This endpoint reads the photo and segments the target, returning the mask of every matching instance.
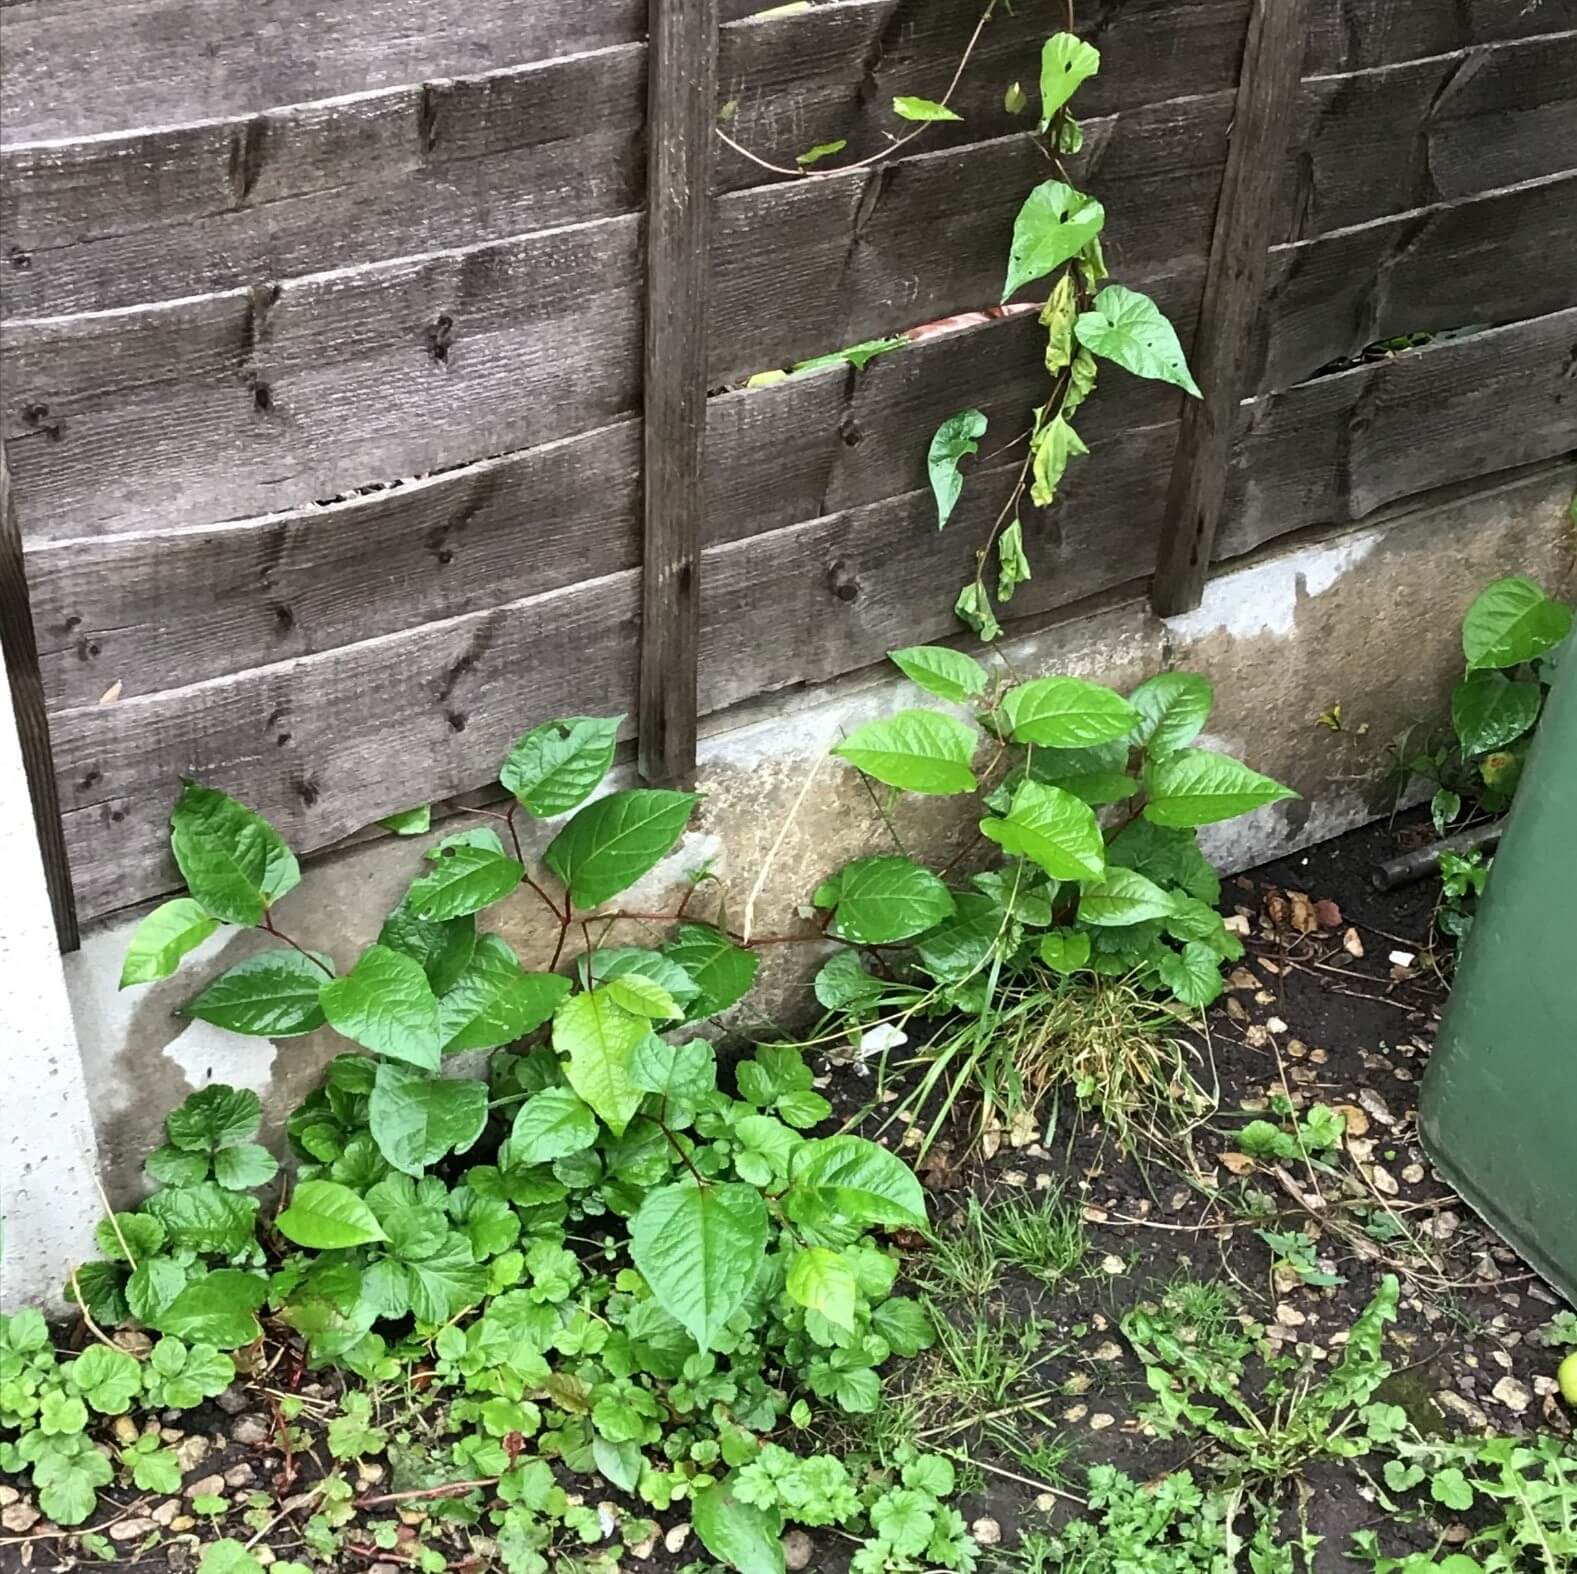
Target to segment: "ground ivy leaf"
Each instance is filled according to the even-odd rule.
[[[1196,398],[1201,396],[1187,363],[1174,327],[1147,295],[1118,285],[1110,285],[1097,294],[1093,309],[1080,315],[1075,324],[1075,334],[1081,346],[1139,376],[1173,384]]]
[[[529,731],[514,745],[501,771],[500,783],[536,818],[556,817],[578,807],[601,783],[612,764],[622,715],[604,718],[577,716],[552,720]]]
[[[1187,749],[1146,765],[1145,782],[1148,798],[1142,814],[1152,823],[1169,827],[1193,827],[1233,818],[1270,803],[1299,797],[1293,790],[1257,773],[1229,756],[1198,749]]]
[[[939,426],[930,443],[927,460],[928,474],[938,513],[938,529],[945,526],[961,494],[964,479],[959,469],[960,460],[978,452],[978,439],[987,431],[988,419],[979,409],[967,409],[948,418]]]
[[[267,1184],[279,1170],[278,1162],[268,1149],[257,1143],[248,1142],[224,1148],[213,1156],[213,1171],[216,1182],[227,1190],[240,1191],[250,1190]]]
[[[144,917],[135,930],[123,964],[119,988],[156,981],[172,974],[184,956],[204,941],[220,927],[220,920],[212,916],[192,897],[182,897],[165,902]]]
[[[698,993],[687,1005],[686,1020],[692,1022],[718,1014],[743,998],[753,984],[759,965],[759,957],[755,952],[733,944],[719,929],[707,924],[686,923],[681,925],[676,936],[663,950],[662,955],[682,967],[697,987]]]
[[[572,987],[569,979],[553,973],[524,972],[510,946],[498,935],[485,935],[477,943],[468,967],[438,1003],[440,1040],[445,1054],[502,1047],[521,1039],[547,1021]]]
[[[435,1070],[440,1060],[439,1017],[438,1004],[422,966],[410,957],[375,942],[365,950],[350,973],[325,984],[319,994],[326,1019],[338,1032],[376,1053]]]
[[[1049,273],[1080,253],[1087,243],[1098,235],[1106,218],[1101,204],[1058,181],[1049,180],[1031,190],[1015,220],[1007,276],[1001,299],[1006,302],[1020,287]]]
[[[1203,1009],[1222,994],[1221,958],[1213,948],[1201,941],[1189,940],[1180,954],[1169,950],[1157,961],[1157,969],[1162,981],[1177,999],[1187,1005]]]
[[[224,1267],[204,1274],[188,1283],[160,1313],[156,1325],[162,1333],[178,1336],[186,1341],[209,1343],[221,1349],[232,1349],[252,1343],[262,1333],[255,1313],[267,1296],[267,1281],[262,1275]]]
[[[631,1077],[632,1052],[649,1031],[646,1019],[623,1010],[600,988],[572,996],[562,1003],[555,1014],[552,1033],[554,1050],[566,1061],[566,1074],[572,1088],[608,1126],[615,1135],[621,1135],[640,1106],[644,1093]]]
[[[737,1183],[717,1183],[701,1186],[690,1179],[650,1192],[630,1223],[631,1258],[661,1306],[688,1330],[704,1352],[750,1291],[763,1259],[769,1232],[769,1220],[764,1199],[755,1187]]]
[[[1054,972],[1065,974],[1079,971],[1088,965],[1091,953],[1090,935],[1081,931],[1059,928],[1042,935],[1039,952],[1041,961]]]
[[[1038,131],[1044,134],[1056,112],[1066,104],[1085,80],[1097,73],[1101,61],[1098,50],[1072,33],[1060,32],[1047,39],[1043,47],[1040,78],[1041,112]]]
[[[1028,681],[1011,688],[1003,697],[1002,714],[1015,742],[1061,748],[1090,747],[1124,737],[1141,721],[1133,706],[1109,687],[1073,677],[1050,677]]]
[[[886,944],[914,937],[955,912],[954,898],[938,877],[906,857],[882,855],[855,860],[844,867],[838,878],[833,899],[836,910],[829,932],[849,942],[859,944]]]
[[[697,801],[696,794],[649,789],[630,789],[609,794],[580,810],[549,844],[543,859],[569,890],[574,906],[593,909],[631,885],[660,861],[677,843]]]
[[[1087,880],[1099,878],[1105,868],[1104,845],[1099,826],[1090,807],[1071,793],[1027,779],[1016,788],[1008,814],[1002,818],[988,817],[980,822],[981,832],[1012,855],[1028,857],[1057,880]]]
[[[947,647],[929,646],[913,646],[890,652],[888,657],[910,680],[937,697],[950,702],[961,703],[984,692],[989,680],[986,669],[970,656]]]
[[[547,1162],[590,1147],[597,1139],[597,1117],[571,1088],[552,1087],[535,1094],[523,1103],[516,1115],[509,1140],[510,1164],[531,1164]]]
[[[159,1219],[171,1249],[230,1256],[243,1250],[251,1243],[258,1203],[252,1196],[225,1190],[212,1182],[204,1181],[193,1185],[169,1188],[155,1192],[142,1203],[142,1210]]]
[[[191,894],[214,918],[245,926],[257,925],[270,906],[300,882],[298,862],[271,824],[223,792],[186,782],[171,817],[171,849]]]
[[[387,1060],[379,1065],[368,1106],[370,1129],[381,1153],[397,1170],[415,1176],[451,1153],[463,1153],[475,1144],[486,1124],[488,1102],[487,1085],[479,1080],[438,1076]]]
[[[910,709],[863,725],[831,751],[882,783],[922,795],[948,795],[975,790],[976,778],[969,765],[978,742],[978,733],[952,715],[925,709]]]
[[[370,1207],[354,1191],[334,1181],[307,1180],[298,1183],[289,1205],[274,1221],[280,1233],[295,1244],[313,1250],[337,1250],[386,1239],[384,1233]]]
[[[295,950],[280,948],[247,959],[226,970],[183,1008],[184,1014],[241,1034],[279,1038],[304,1035],[323,1025],[325,1016],[321,1000],[322,987],[329,978],[326,956],[321,967],[316,960]]]
[[[212,1154],[222,1148],[247,1141],[255,1134],[261,1122],[261,1101],[254,1091],[216,1083],[192,1093],[166,1117],[165,1125],[170,1142],[182,1151]]]

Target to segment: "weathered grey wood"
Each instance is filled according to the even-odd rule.
[[[1573,452],[1577,435],[1577,307],[1529,321],[1435,344],[1264,396],[1242,408],[1226,522],[1217,543],[1217,557],[1233,556],[1300,527],[1361,519],[1382,505],[1437,487]]]
[[[1292,242],[1384,216],[1497,189],[1577,167],[1577,30],[1340,76],[1315,77],[1303,83],[1299,117],[1278,199],[1275,239]]]
[[[1248,24],[1230,142],[1218,203],[1192,364],[1202,397],[1184,404],[1151,594],[1154,610],[1166,616],[1199,606],[1225,493],[1234,419],[1247,383],[1273,219],[1272,202],[1294,122],[1300,52],[1303,45],[1303,0],[1255,0]]]
[[[795,684],[818,682],[878,662],[893,648],[958,633],[950,606],[1016,477],[1017,463],[1001,463],[972,477],[946,530],[938,532],[930,489],[720,547],[706,554],[701,706],[705,712]],[[1034,577],[1003,610],[1015,618],[1037,615],[1148,575],[1152,566],[1175,423],[1101,443],[1069,473],[1064,498],[1049,511],[1027,510],[1021,515]]]
[[[569,5],[480,0],[454,5],[422,0],[363,0],[331,6],[320,0],[273,0],[265,7],[238,5],[232,0],[21,0],[5,7],[7,69],[0,87],[0,108],[11,140],[80,136],[248,113],[270,105],[296,103],[470,73],[637,40],[644,30],[645,0],[581,0]]]
[[[530,726],[557,714],[630,712],[634,700],[638,573],[627,571],[575,587],[205,684],[61,713],[53,719],[57,773],[80,913],[98,916],[174,886],[168,850],[167,818],[183,774],[230,791],[270,818],[300,852],[321,848],[422,796],[435,801],[492,781],[511,741]]]
[[[628,211],[639,206],[643,184],[644,46],[629,45],[473,77],[425,81],[381,92],[127,135],[9,147],[0,158],[0,252],[5,256],[5,310],[12,317],[60,315],[212,292],[487,240]]]
[[[701,534],[704,509],[708,371],[708,304],[712,136],[717,54],[717,0],[650,0],[649,148],[643,403],[643,544],[637,764],[647,782],[688,786],[696,766]]]
[[[220,525],[81,538],[36,546],[26,556],[45,692],[52,710],[92,703],[115,682],[129,699],[455,617],[638,566],[640,427],[634,419],[578,437],[315,508]]]
[[[865,171],[729,194],[718,202],[713,250],[714,380],[725,381],[997,300],[1014,219],[1028,191],[1050,171],[1029,139],[1015,137],[914,157]],[[1086,151],[1069,171],[1105,201],[1107,258],[1119,275],[1138,276],[1204,257],[1224,156],[1231,94],[1144,107],[1086,124]]]
[[[720,129],[763,159],[792,168],[798,155],[819,144],[845,139],[848,147],[825,161],[828,167],[884,152],[894,137],[914,128],[893,113],[890,102],[898,93],[941,99],[980,16],[981,8],[951,0],[840,0],[805,11],[762,15],[722,29],[718,95],[728,110]],[[1075,108],[1081,121],[1148,104],[1232,87],[1248,0],[1130,0],[1121,6],[1081,7],[1080,29],[1102,52],[1101,72],[1081,87]],[[914,147],[929,151],[1032,129],[1037,112],[1040,50],[1045,37],[1063,25],[1060,4],[996,7],[950,103],[963,122],[932,124]],[[719,141],[716,180],[731,189],[779,180]],[[1015,116],[1004,105],[1005,89],[1017,79],[1027,95],[1026,109]]]
[[[1305,74],[1353,71],[1453,52],[1473,46],[1564,30],[1577,24],[1577,0],[1433,0],[1309,0],[1307,51],[1304,66]]]
[[[638,398],[639,291],[638,218],[631,216],[284,284],[115,313],[9,324],[5,333],[4,427],[28,541],[221,519],[288,508],[594,428],[634,409]]]
[[[1435,332],[1533,317],[1559,310],[1573,301],[1573,257],[1577,255],[1577,172],[1377,221],[1271,251],[1265,287],[1264,334],[1254,386],[1262,390],[1287,386],[1382,339],[1411,332]]]
[[[34,639],[28,586],[7,463],[0,448],[0,643],[38,843],[60,950],[76,950],[79,939],[70,865],[62,832],[44,691]]]

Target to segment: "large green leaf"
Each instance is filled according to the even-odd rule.
[[[703,991],[685,967],[662,952],[635,946],[600,947],[590,952],[583,952],[576,960],[576,970],[583,989],[634,974],[660,986],[676,1004],[687,1007],[697,1000]]]
[[[237,1033],[278,1038],[303,1035],[323,1025],[325,1014],[320,1001],[321,992],[330,975],[310,957],[283,947],[251,957],[224,972],[183,1008],[185,1014]]]
[[[1452,721],[1464,755],[1472,756],[1499,748],[1518,738],[1536,723],[1542,702],[1542,690],[1536,682],[1509,679],[1503,672],[1488,667],[1472,671],[1454,689],[1452,699]]]
[[[440,922],[421,919],[409,908],[408,896],[385,920],[376,939],[378,943],[413,958],[422,966],[435,995],[444,995],[462,975],[470,961],[476,944],[476,928],[474,914]]]
[[[262,1333],[255,1313],[267,1296],[267,1280],[261,1275],[234,1269],[219,1269],[201,1275],[188,1283],[159,1315],[157,1326],[160,1332],[192,1342],[209,1343],[221,1349],[232,1349],[249,1344]]]
[[[1167,950],[1158,961],[1157,970],[1162,981],[1177,999],[1183,1003],[1198,1008],[1209,1006],[1222,992],[1221,957],[1209,944],[1196,940],[1188,940],[1180,953]]]
[[[1104,842],[1092,808],[1071,793],[1027,779],[1016,788],[1008,814],[1002,818],[989,817],[979,822],[982,833],[1015,856],[1028,857],[1057,880],[1086,880],[1098,878],[1105,868]]]
[[[1135,870],[1109,864],[1101,879],[1082,886],[1077,917],[1082,923],[1099,926],[1122,926],[1171,915],[1176,907],[1175,898]]]
[[[1044,134],[1056,112],[1068,102],[1082,83],[1098,71],[1100,63],[1099,51],[1072,33],[1060,32],[1047,39],[1043,47],[1040,79],[1041,115],[1038,130]]]
[[[123,963],[119,988],[156,981],[172,974],[184,956],[204,941],[220,927],[220,921],[212,916],[193,898],[183,897],[165,902],[144,917],[135,930]]]
[[[161,1189],[143,1201],[142,1210],[156,1219],[165,1230],[167,1243],[171,1249],[231,1256],[247,1248],[251,1244],[258,1203],[254,1197],[225,1190],[213,1182],[203,1181],[195,1184]]]
[[[1096,745],[1126,736],[1139,723],[1139,715],[1127,701],[1105,685],[1070,677],[1047,677],[1016,685],[1003,697],[1002,712],[1015,742],[1062,748]]]
[[[597,1123],[593,1112],[571,1088],[551,1087],[535,1094],[524,1103],[516,1114],[509,1141],[511,1165],[544,1163],[589,1148],[597,1139]]]
[[[783,1524],[781,1513],[775,1508],[768,1509],[735,1498],[726,1481],[701,1488],[693,1497],[691,1516],[695,1531],[708,1553],[740,1574],[784,1574],[787,1559],[781,1539]]]
[[[817,1312],[836,1326],[853,1331],[857,1296],[857,1281],[849,1262],[840,1252],[825,1247],[816,1246],[803,1249],[794,1256],[787,1273],[785,1287],[790,1298],[802,1306]]]
[[[805,1142],[795,1153],[792,1169],[793,1190],[803,1199],[811,1199],[833,1214],[841,1214],[856,1225],[883,1225],[896,1228],[927,1228],[927,1214],[923,1189],[918,1178],[901,1157],[865,1138],[844,1135]]]
[[[300,882],[298,861],[270,823],[224,793],[187,781],[171,816],[171,842],[174,856],[192,896],[215,918],[246,926],[259,924],[266,909]]]
[[[975,730],[949,714],[925,709],[910,709],[863,725],[832,751],[881,783],[924,795],[947,795],[974,790],[977,782],[970,765],[979,738]]]
[[[440,1061],[439,1008],[422,966],[410,957],[377,943],[367,948],[350,973],[323,986],[320,997],[327,1021],[340,1033],[376,1053],[435,1071]]]
[[[451,1153],[463,1153],[475,1144],[486,1124],[488,1101],[487,1084],[477,1080],[445,1077],[387,1060],[379,1065],[368,1106],[370,1129],[381,1153],[393,1167],[413,1177]]]
[[[575,907],[595,908],[632,884],[659,862],[677,844],[697,800],[693,793],[633,788],[609,794],[580,810],[549,844],[543,858],[568,889]]]
[[[817,905],[837,908],[830,931],[838,937],[857,944],[885,944],[914,937],[953,913],[955,905],[952,895],[937,876],[902,856],[872,856],[850,862],[834,880],[825,883],[816,893]]]
[[[928,692],[946,701],[961,703],[983,692],[989,681],[985,668],[970,656],[947,647],[915,646],[889,652],[889,659],[914,682]]]
[[[1213,702],[1213,689],[1208,680],[1198,674],[1174,672],[1158,674],[1135,689],[1128,701],[1141,718],[1128,741],[1147,750],[1150,758],[1159,759],[1191,744],[1205,725]]]
[[[939,426],[930,443],[927,459],[928,474],[937,508],[939,529],[945,526],[962,492],[964,479],[959,469],[959,461],[978,452],[978,440],[987,430],[987,417],[977,409],[967,409],[948,418]]]
[[[955,895],[955,912],[913,942],[921,964],[937,981],[958,982],[975,972],[992,953],[1007,926],[1008,916],[996,896],[974,891],[963,891]]]
[[[1493,582],[1476,597],[1464,619],[1462,634],[1463,649],[1469,669],[1511,667],[1545,653],[1566,638],[1572,627],[1571,608],[1546,596],[1539,586],[1524,577],[1511,576]]]
[[[688,1179],[650,1192],[630,1223],[631,1258],[661,1306],[689,1331],[703,1351],[710,1349],[717,1334],[747,1297],[764,1258],[770,1224],[765,1203],[756,1187],[737,1183],[714,1183],[703,1187]]]
[[[413,882],[402,904],[418,919],[439,922],[475,913],[509,895],[522,881],[525,871],[518,861],[506,855],[496,833],[488,829],[447,837],[425,855],[437,867]]]
[[[1083,347],[1139,376],[1172,384],[1197,398],[1201,394],[1190,372],[1174,327],[1147,295],[1118,285],[1109,285],[1098,293],[1092,310],[1082,313],[1075,323],[1075,335]]]
[[[1043,277],[1074,257],[1098,235],[1104,223],[1104,209],[1100,203],[1055,180],[1049,180],[1031,190],[1015,219],[1008,270],[1002,297],[1004,303],[1024,284]]]
[[[498,935],[485,935],[478,941],[466,970],[438,1003],[440,1041],[444,1053],[497,1048],[516,1042],[546,1022],[572,987],[569,979],[554,973],[524,972],[510,946]]]
[[[633,1051],[650,1030],[646,1019],[622,1009],[600,988],[572,996],[560,1005],[553,1020],[552,1038],[555,1051],[566,1060],[565,1071],[571,1087],[617,1136],[622,1134],[639,1107],[645,1092],[631,1077]]]
[[[1143,811],[1145,818],[1161,826],[1190,827],[1223,821],[1274,802],[1299,797],[1294,791],[1256,772],[1231,757],[1210,751],[1187,749],[1148,764],[1144,773],[1148,798]]]
[[[760,964],[756,952],[734,945],[720,930],[708,924],[686,923],[681,925],[676,936],[663,950],[663,955],[683,968],[700,991],[686,1006],[686,1021],[696,1021],[715,1015],[736,1003],[750,990]]]
[[[313,1250],[337,1250],[386,1239],[384,1232],[372,1210],[356,1192],[338,1182],[317,1179],[301,1181],[297,1186],[288,1207],[274,1221],[280,1233],[295,1244]]]
[[[1026,777],[1064,790],[1095,807],[1126,800],[1140,790],[1139,780],[1126,772],[1130,751],[1126,740],[1118,739],[1101,744],[1072,749],[1034,747],[1021,771],[1009,773],[1003,784],[1008,801],[1019,781]],[[989,803],[992,808],[1001,808],[994,793]]]
[[[500,774],[501,784],[536,818],[547,818],[563,814],[579,806],[601,783],[612,763],[623,715],[607,718],[576,716],[552,720],[527,732],[513,747]]]

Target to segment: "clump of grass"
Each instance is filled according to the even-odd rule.
[[[989,1294],[1000,1283],[1004,1268],[1017,1268],[1049,1286],[1071,1275],[1085,1258],[1088,1243],[1082,1215],[1066,1202],[1060,1190],[1054,1189],[1031,1197],[996,1197],[984,1204],[974,1195],[937,1235],[918,1274],[932,1293],[951,1301],[972,1301]]]

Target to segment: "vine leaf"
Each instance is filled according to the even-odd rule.
[[[1069,32],[1060,32],[1047,39],[1043,47],[1040,84],[1041,100],[1041,118],[1037,128],[1040,133],[1046,132],[1055,114],[1067,103],[1082,83],[1099,71],[1100,55],[1096,48]]]
[[[975,730],[952,716],[938,711],[916,708],[868,723],[857,729],[833,752],[884,784],[923,795],[948,795],[974,790],[977,781],[970,765],[979,738]]]
[[[1002,629],[984,587],[976,580],[967,583],[962,587],[954,605],[954,614],[978,635],[981,640],[988,643],[1001,635]]]
[[[1197,398],[1202,395],[1189,370],[1174,327],[1148,295],[1114,284],[1099,291],[1092,310],[1078,316],[1074,332],[1082,346],[1141,377],[1168,382]]]
[[[1039,508],[1050,504],[1072,457],[1087,454],[1089,450],[1069,422],[1060,414],[1041,426],[1032,440],[1032,468],[1031,501]]]
[[[809,168],[824,159],[843,151],[847,145],[847,139],[837,139],[828,142],[817,144],[796,156],[796,163],[802,167]]]
[[[1105,213],[1101,203],[1054,179],[1034,187],[1023,204],[1015,221],[1006,280],[1001,298],[1004,303],[1022,286],[1044,276],[1082,252],[1104,227]]]
[[[1039,322],[1049,330],[1044,364],[1049,375],[1054,377],[1072,362],[1075,352],[1073,326],[1078,315],[1076,286],[1072,273],[1065,270],[1060,276],[1039,316]]]
[[[1023,545],[1021,521],[1016,518],[1003,530],[998,542],[999,575],[997,591],[998,599],[1004,603],[1011,599],[1018,585],[1032,579],[1031,570]]]
[[[968,409],[946,419],[933,435],[927,458],[928,473],[938,512],[938,529],[944,528],[961,495],[964,479],[958,467],[961,460],[978,452],[978,439],[986,432],[988,419],[979,409]]]
[[[893,111],[905,120],[917,122],[934,122],[943,121],[960,122],[963,117],[941,103],[920,97],[901,95],[893,99]]]

